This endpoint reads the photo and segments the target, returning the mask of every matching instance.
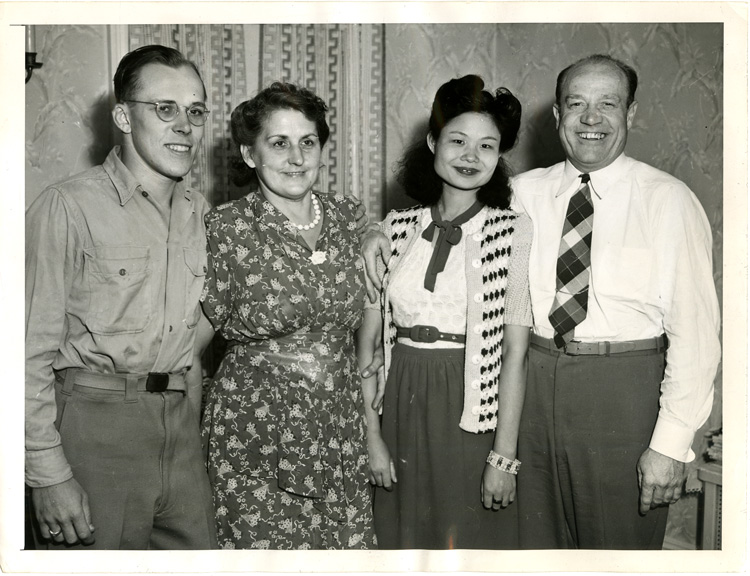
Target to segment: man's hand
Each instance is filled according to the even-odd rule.
[[[380,341],[373,352],[372,362],[361,371],[362,378],[367,378],[374,375],[377,375],[377,390],[371,406],[374,410],[379,411],[382,407],[385,389],[385,380],[382,374],[379,373],[379,369],[384,365],[384,351],[382,341]]]
[[[39,524],[41,538],[51,539],[58,543],[74,544],[80,542],[84,544],[92,544],[95,539],[93,533],[95,529],[91,521],[91,516],[88,501],[88,496],[75,479],[71,478],[65,482],[44,488],[32,488],[32,498],[35,514]]]
[[[366,273],[365,277],[368,296],[371,302],[376,303],[378,295],[377,292],[381,287],[381,283],[378,276],[377,265],[377,258],[380,257],[385,265],[387,264],[391,255],[390,243],[377,224],[371,224],[361,239],[361,250],[364,261],[365,269]]]
[[[356,205],[355,216],[357,231],[358,235],[363,235],[367,230],[369,220],[364,206],[359,198],[352,197]]]
[[[662,505],[668,505],[676,502],[681,497],[683,484],[685,479],[685,464],[647,448],[639,459],[637,466],[638,479],[640,488],[640,513],[645,515],[651,508]]]
[[[363,369],[362,369],[361,373],[362,377],[366,378],[376,374],[380,367],[384,366],[384,353],[382,341],[380,341],[375,349],[374,349],[371,363]]]

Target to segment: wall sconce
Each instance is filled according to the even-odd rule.
[[[34,26],[30,25],[25,25],[26,37],[26,51],[25,56],[26,78],[25,82],[28,83],[34,70],[42,67],[42,63],[36,62],[35,31]]]

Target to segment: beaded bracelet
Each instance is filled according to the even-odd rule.
[[[486,460],[486,462],[495,468],[511,474],[516,475],[520,469],[521,463],[519,460],[512,460],[501,455],[492,450],[491,450]]]

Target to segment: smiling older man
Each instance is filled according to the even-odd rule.
[[[519,175],[512,184],[521,208],[533,219],[534,237],[530,259],[530,286],[534,324],[529,355],[529,379],[519,439],[518,459],[524,462],[517,483],[522,548],[555,548],[657,549],[662,547],[668,507],[681,496],[685,464],[694,458],[691,446],[695,432],[706,420],[712,407],[713,383],[720,355],[718,304],[712,275],[711,232],[704,212],[694,194],[678,179],[623,154],[636,111],[637,75],[632,68],[608,56],[596,55],[580,60],[559,73],[553,111],[567,161]]]

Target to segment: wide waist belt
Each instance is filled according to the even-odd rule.
[[[69,369],[58,372],[59,378],[65,382],[67,386],[76,385],[99,389],[126,392],[129,380],[134,390],[152,392],[181,391],[185,392],[187,388],[185,380],[184,373],[163,373],[133,374],[111,373],[99,373],[76,369]]]
[[[439,340],[460,343],[465,343],[467,337],[463,334],[456,334],[441,332],[435,326],[416,325],[410,328],[397,327],[397,337],[404,337],[416,342],[432,343]]]
[[[571,341],[562,349],[558,348],[554,341],[532,333],[530,339],[531,344],[546,351],[571,355],[593,355],[606,356],[619,353],[654,350],[658,351],[667,350],[667,339],[665,335],[657,337],[639,340],[620,341],[583,342]]]

